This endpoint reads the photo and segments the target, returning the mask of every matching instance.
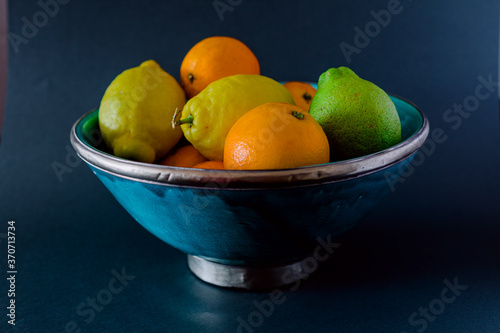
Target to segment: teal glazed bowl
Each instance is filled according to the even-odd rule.
[[[136,162],[116,157],[107,152],[100,136],[97,109],[86,114],[75,123],[71,131],[71,143],[78,154],[130,215],[146,229],[161,240],[187,254],[189,268],[203,280],[219,286],[250,288],[267,288],[291,283],[309,271],[315,249],[320,245],[329,250],[325,244],[351,228],[387,194],[391,192],[391,185],[404,173],[412,158],[423,144],[429,132],[429,122],[415,105],[399,97],[391,96],[399,114],[402,125],[402,142],[385,150],[355,159],[293,169],[245,171],[189,169]]]

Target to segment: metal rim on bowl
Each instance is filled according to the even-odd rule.
[[[78,136],[76,130],[78,125],[92,110],[76,121],[71,130],[70,138],[72,145],[80,157],[87,163],[96,168],[119,177],[144,182],[164,185],[219,189],[255,189],[293,187],[340,181],[376,172],[382,170],[400,162],[415,153],[424,144],[429,132],[429,124],[428,120],[418,107],[411,102],[398,96],[392,95],[413,106],[420,114],[423,120],[421,128],[411,137],[396,145],[382,151],[354,159],[325,164],[291,169],[277,170],[251,170],[247,171],[233,170],[210,170],[174,167],[137,162],[119,158],[96,149],[83,142]]]

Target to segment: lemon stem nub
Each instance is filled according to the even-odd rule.
[[[194,119],[192,115],[189,115],[187,118],[181,119],[175,122],[177,123],[174,123],[178,126],[184,124],[188,124],[192,125]]]
[[[304,115],[301,113],[297,111],[292,111],[292,116],[293,116],[298,119],[300,120],[304,119]]]

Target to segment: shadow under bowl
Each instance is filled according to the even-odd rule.
[[[190,169],[135,162],[116,157],[107,152],[100,135],[98,123],[98,109],[87,113],[76,122],[71,131],[71,143],[78,154],[132,217],[156,237],[189,255],[189,266],[194,273],[204,280],[219,285],[249,288],[282,285],[293,281],[269,281],[287,271],[304,272],[304,258],[310,257],[318,246],[323,248],[322,253],[328,253],[335,237],[350,229],[386,195],[392,191],[399,178],[403,176],[412,158],[423,144],[429,132],[429,121],[416,106],[402,98],[391,95],[402,124],[402,142],[385,150],[355,159],[293,169],[244,171]]]

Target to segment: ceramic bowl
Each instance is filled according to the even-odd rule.
[[[402,126],[402,142],[385,150],[355,159],[300,168],[281,170],[238,171],[190,169],[135,162],[116,157],[108,153],[102,142],[98,126],[98,109],[91,111],[76,121],[71,131],[71,143],[78,154],[130,215],[147,230],[166,243],[188,254],[190,268],[199,276],[208,271],[217,270],[215,280],[228,280],[217,283],[201,276],[206,281],[220,285],[251,287],[259,283],[246,281],[255,269],[266,268],[283,268],[275,274],[283,274],[285,269],[301,270],[305,267],[295,264],[312,255],[318,245],[330,241],[340,234],[350,229],[386,195],[400,176],[404,173],[412,158],[424,142],[429,132],[428,120],[416,106],[402,98],[391,96],[399,114]],[[235,268],[229,273],[224,268]],[[263,276],[261,271],[257,276]]]

